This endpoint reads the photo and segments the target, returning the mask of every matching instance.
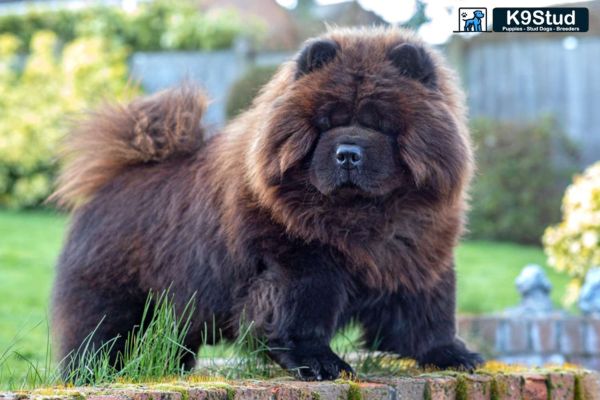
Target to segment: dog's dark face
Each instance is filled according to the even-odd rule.
[[[327,122],[327,117],[319,117],[325,125],[320,127],[321,133],[310,161],[309,174],[311,184],[323,194],[328,196],[347,195],[363,195],[374,196],[384,194],[396,188],[406,181],[405,168],[397,156],[398,150],[398,145],[393,136],[393,132],[388,133],[382,132],[378,124],[382,119],[377,116],[373,105],[368,104],[362,106],[357,115],[357,124],[350,123],[352,117],[344,109],[344,105],[336,104],[330,118],[334,120],[339,119],[339,124],[332,126],[331,122]]]
[[[271,136],[268,151],[277,167],[273,169],[287,188],[310,191],[311,186],[321,195],[334,200],[348,201],[353,198],[372,198],[385,196],[393,192],[421,190],[434,195],[447,194],[455,186],[460,186],[465,167],[469,161],[467,146],[461,137],[456,118],[443,93],[439,88],[439,78],[433,58],[420,44],[386,38],[356,38],[338,41],[334,38],[310,41],[296,58],[294,80],[273,106],[269,129]]]

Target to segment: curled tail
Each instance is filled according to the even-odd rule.
[[[55,202],[60,206],[73,208],[90,199],[98,190],[128,167],[138,164],[163,161],[173,157],[194,154],[204,143],[204,135],[200,120],[207,104],[207,97],[195,86],[185,85],[178,88],[167,90],[148,97],[139,99],[125,106],[110,105],[92,113],[76,127],[66,139],[63,151],[63,168],[57,182],[57,190],[50,196],[49,201]]]

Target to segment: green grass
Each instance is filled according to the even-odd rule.
[[[46,346],[48,335],[48,302],[54,267],[67,224],[65,216],[48,212],[28,212],[24,213],[0,211],[0,375],[0,387],[5,385],[6,376],[22,377],[30,368],[30,363],[45,366]],[[544,265],[545,259],[542,249],[503,243],[471,241],[461,244],[457,254],[458,296],[459,311],[465,313],[482,313],[498,311],[517,303],[519,298],[514,286],[514,279],[525,264],[532,263]],[[553,297],[558,304],[568,278],[548,270],[550,279],[554,286]],[[202,351],[203,355],[221,356],[228,351],[222,345]],[[2,362],[3,354],[6,350],[8,359]]]
[[[557,273],[546,267],[546,258],[541,248],[504,243],[480,241],[464,242],[458,249],[456,258],[458,286],[458,308],[461,313],[487,313],[502,310],[519,302],[519,296],[514,284],[515,279],[525,265],[533,263],[543,266],[553,286],[552,297],[556,305],[560,307],[561,299],[565,292],[565,288],[569,279],[566,275]]]
[[[64,216],[46,212],[37,212],[21,213],[2,211],[0,215],[0,362],[3,354],[7,349],[18,351],[22,358],[9,353],[10,358],[1,372],[18,375],[26,372],[28,366],[25,358],[41,365],[45,362],[46,346],[48,335],[48,299],[52,282],[54,265],[60,249],[67,221]]]

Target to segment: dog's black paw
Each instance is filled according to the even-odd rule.
[[[434,366],[438,368],[446,369],[449,368],[463,370],[471,372],[484,363],[484,359],[477,353],[469,351],[463,343],[457,340],[450,344],[435,347],[417,359],[418,363],[422,366]]]
[[[310,381],[333,380],[339,377],[343,374],[349,377],[354,376],[354,371],[348,364],[339,357],[327,346],[315,348],[306,348],[298,347],[287,350],[280,350],[271,353],[271,357],[280,365],[294,374],[298,379]]]

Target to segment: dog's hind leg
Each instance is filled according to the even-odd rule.
[[[78,280],[74,275],[62,280],[59,275],[53,296],[53,328],[58,347],[58,358],[63,375],[67,378],[84,364],[104,351],[108,352],[112,364],[116,366],[118,353],[123,352],[127,336],[141,321],[146,298],[133,296],[127,291],[116,288],[110,292],[87,284],[84,280]]]

